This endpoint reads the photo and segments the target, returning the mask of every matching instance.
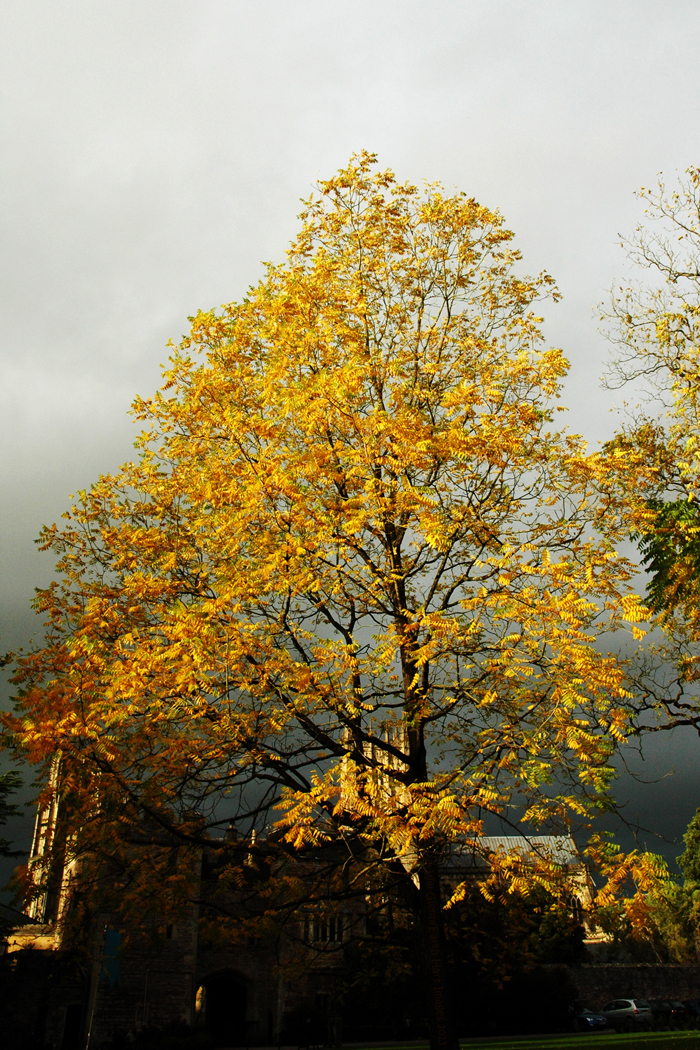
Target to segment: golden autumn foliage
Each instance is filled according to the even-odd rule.
[[[690,168],[672,191],[661,180],[655,189],[642,188],[637,195],[645,206],[645,220],[626,244],[630,260],[638,269],[639,276],[615,288],[607,318],[616,352],[610,375],[611,385],[619,386],[632,381],[645,384],[655,411],[636,416],[609,445],[613,481],[622,480],[626,497],[623,512],[627,525],[631,523],[646,542],[647,563],[653,575],[651,596],[657,609],[682,609],[692,618],[698,605],[691,578],[697,576],[696,505],[700,487],[700,208],[700,169]]]
[[[611,742],[626,735],[622,671],[600,643],[602,634],[639,622],[644,612],[628,590],[630,567],[594,527],[606,514],[598,493],[600,463],[578,438],[557,430],[552,422],[566,362],[560,350],[543,348],[537,303],[557,294],[550,276],[518,277],[519,256],[500,216],[467,197],[404,185],[362,153],[309,200],[285,263],[272,265],[244,301],[194,316],[156,397],[134,403],[145,429],[139,440],[140,458],[82,493],[62,526],[45,529],[42,543],[57,554],[60,579],[36,599],[48,625],[45,644],[19,660],[20,709],[12,728],[31,762],[41,764],[60,751],[73,814],[108,850],[151,829],[194,848],[233,820],[242,832],[274,822],[295,848],[331,843],[418,883],[438,846],[454,838],[478,838],[485,814],[502,814],[560,828],[588,811],[609,783]]]
[[[617,511],[608,522],[619,516],[619,535],[632,533],[640,547],[643,563],[649,574],[648,598],[662,632],[660,640],[646,646],[631,672],[637,712],[656,712],[654,726],[666,729],[678,725],[700,726],[700,712],[696,695],[700,669],[700,592],[697,585],[700,568],[700,517],[697,510],[700,491],[700,201],[700,169],[691,166],[673,190],[661,180],[655,189],[642,189],[638,195],[645,206],[645,219],[626,246],[638,275],[615,289],[607,318],[616,351],[611,384],[642,383],[651,399],[648,409],[638,411],[607,446],[608,490],[617,497]]]

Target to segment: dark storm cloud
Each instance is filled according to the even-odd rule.
[[[516,233],[529,270],[548,268],[563,287],[564,303],[548,311],[547,334],[572,361],[571,423],[595,443],[615,425],[598,382],[607,351],[591,311],[624,263],[616,233],[631,230],[640,213],[631,192],[662,169],[670,174],[700,160],[698,54],[700,10],[695,2],[468,2],[235,2],[158,0],[6,0],[0,58],[3,147],[2,497],[0,505],[2,595],[0,645],[19,646],[34,630],[28,607],[34,585],[46,583],[52,568],[32,544],[42,523],[57,520],[72,493],[130,456],[134,432],[126,413],[133,396],[155,390],[167,339],[184,333],[187,314],[240,296],[261,274],[260,259],[279,259],[295,228],[300,198],[362,146],[374,151],[403,178],[443,180],[500,209]],[[677,797],[679,828],[695,806]]]

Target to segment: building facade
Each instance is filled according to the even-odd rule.
[[[40,891],[31,896],[27,908],[29,922],[13,930],[6,939],[5,952],[18,960],[43,958],[45,998],[35,1009],[35,1045],[67,1050],[106,1045],[118,1033],[132,1035],[147,1026],[162,1027],[180,1023],[206,1030],[216,1047],[254,1047],[319,1043],[339,1046],[342,1034],[335,992],[347,945],[365,936],[366,908],[362,893],[333,907],[303,906],[271,936],[238,936],[233,942],[201,935],[199,904],[188,904],[175,921],[161,929],[155,943],[151,930],[123,926],[117,914],[98,915],[90,932],[89,957],[73,958],[66,935],[72,890],[81,863],[68,841],[62,841],[58,800],[37,815],[29,872]],[[489,856],[499,853],[550,860],[567,874],[572,914],[585,923],[591,911],[591,881],[571,839],[563,836],[483,837],[478,854],[472,846],[454,847],[441,868],[442,896],[449,897],[463,880],[483,878],[489,869]],[[202,854],[200,898],[207,895],[207,856]],[[588,942],[594,944],[597,934],[590,923],[586,930]]]

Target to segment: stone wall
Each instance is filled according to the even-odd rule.
[[[245,1046],[271,1046],[277,1043],[288,1022],[289,1015],[300,1009],[325,1009],[330,1005],[337,969],[342,961],[342,953],[338,951],[318,954],[308,967],[294,959],[292,946],[282,937],[280,941],[267,943],[238,941],[229,948],[217,948],[201,944],[198,952],[195,987],[207,989],[206,1012],[210,1014],[213,1003],[212,996],[215,986],[219,983],[218,995],[222,994],[221,980],[228,976],[235,1002],[231,1010],[240,1010],[245,1033]],[[234,995],[237,983],[243,989],[242,996]],[[327,1005],[319,1007],[320,1001]]]
[[[579,997],[595,1009],[601,1009],[614,998],[645,998],[700,999],[700,965],[626,964],[599,964],[565,968],[572,984],[576,987]]]
[[[91,1016],[91,1045],[98,1045],[109,1040],[116,1031],[124,1033],[133,1032],[145,1025],[163,1025],[179,1021],[192,1023],[195,988],[196,938],[197,933],[194,916],[190,915],[180,923],[167,928],[158,950],[142,936],[133,932],[125,938],[119,960],[120,978],[111,987],[103,972],[97,982],[103,950],[103,940],[98,938],[93,966],[88,1011]]]

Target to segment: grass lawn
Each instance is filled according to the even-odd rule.
[[[566,1033],[547,1035],[539,1037],[509,1037],[501,1039],[475,1039],[461,1040],[462,1050],[561,1050],[607,1050],[700,1050],[700,1030],[683,1031],[616,1033]],[[413,1044],[405,1046],[385,1044],[376,1048],[366,1047],[365,1050],[428,1050],[429,1043],[419,1045]]]
[[[554,1050],[560,1048],[567,1050],[577,1050],[589,1045],[592,1050],[613,1050],[618,1047],[622,1050],[700,1050],[700,1031],[696,1031],[622,1033],[596,1034],[589,1033],[552,1035],[542,1038],[527,1038],[480,1041],[469,1041],[464,1043],[465,1050]]]

